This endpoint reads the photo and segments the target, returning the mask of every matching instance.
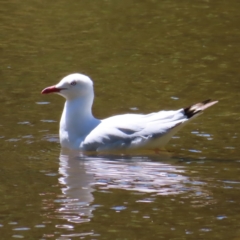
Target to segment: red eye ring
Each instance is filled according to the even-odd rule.
[[[76,81],[72,81],[70,84],[70,85],[75,86],[77,84]]]

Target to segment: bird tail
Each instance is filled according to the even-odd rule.
[[[192,105],[188,107],[184,108],[184,112],[188,119],[192,118],[195,115],[202,112],[203,111],[208,108],[217,103],[219,102],[217,101],[211,101],[211,99],[207,99],[209,100],[206,100],[202,102]]]

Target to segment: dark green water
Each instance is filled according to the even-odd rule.
[[[0,117],[0,239],[110,239],[175,239],[231,239],[236,240],[240,238],[240,208],[239,204],[240,190],[239,110],[240,18],[239,12],[240,2],[236,0],[224,1],[178,1],[174,0],[156,1],[59,1],[55,2],[39,1],[10,1],[0,1],[0,77],[1,81],[0,96],[1,104]],[[63,76],[75,72],[80,72],[88,75],[94,80],[96,97],[93,109],[95,116],[101,118],[125,112],[147,113],[164,109],[177,109],[208,98],[219,99],[219,103],[186,127],[173,138],[162,155],[148,155],[141,153],[134,156],[112,155],[77,156],[61,152],[58,140],[58,124],[64,101],[57,95],[43,96],[39,92],[47,86],[57,83]]]

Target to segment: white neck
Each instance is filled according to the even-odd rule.
[[[81,141],[83,141],[87,134],[99,124],[101,121],[93,117],[92,112],[92,107],[93,97],[83,97],[81,98],[77,98],[69,100],[70,99],[66,100],[65,104],[60,123],[60,140],[62,147],[74,148],[78,148]]]

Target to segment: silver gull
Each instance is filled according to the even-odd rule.
[[[62,148],[75,149],[85,151],[103,151],[129,149],[137,149],[139,148],[156,150],[166,145],[173,135],[177,132],[191,120],[198,116],[207,108],[217,103],[217,101],[206,100],[202,102],[178,110],[168,111],[161,111],[144,115],[145,114],[128,114],[118,115],[101,120],[95,118],[92,114],[92,106],[94,98],[93,82],[87,75],[76,73],[64,77],[58,84],[45,88],[41,94],[56,93],[64,97],[66,100],[60,122],[60,130],[59,128],[60,141]]]

